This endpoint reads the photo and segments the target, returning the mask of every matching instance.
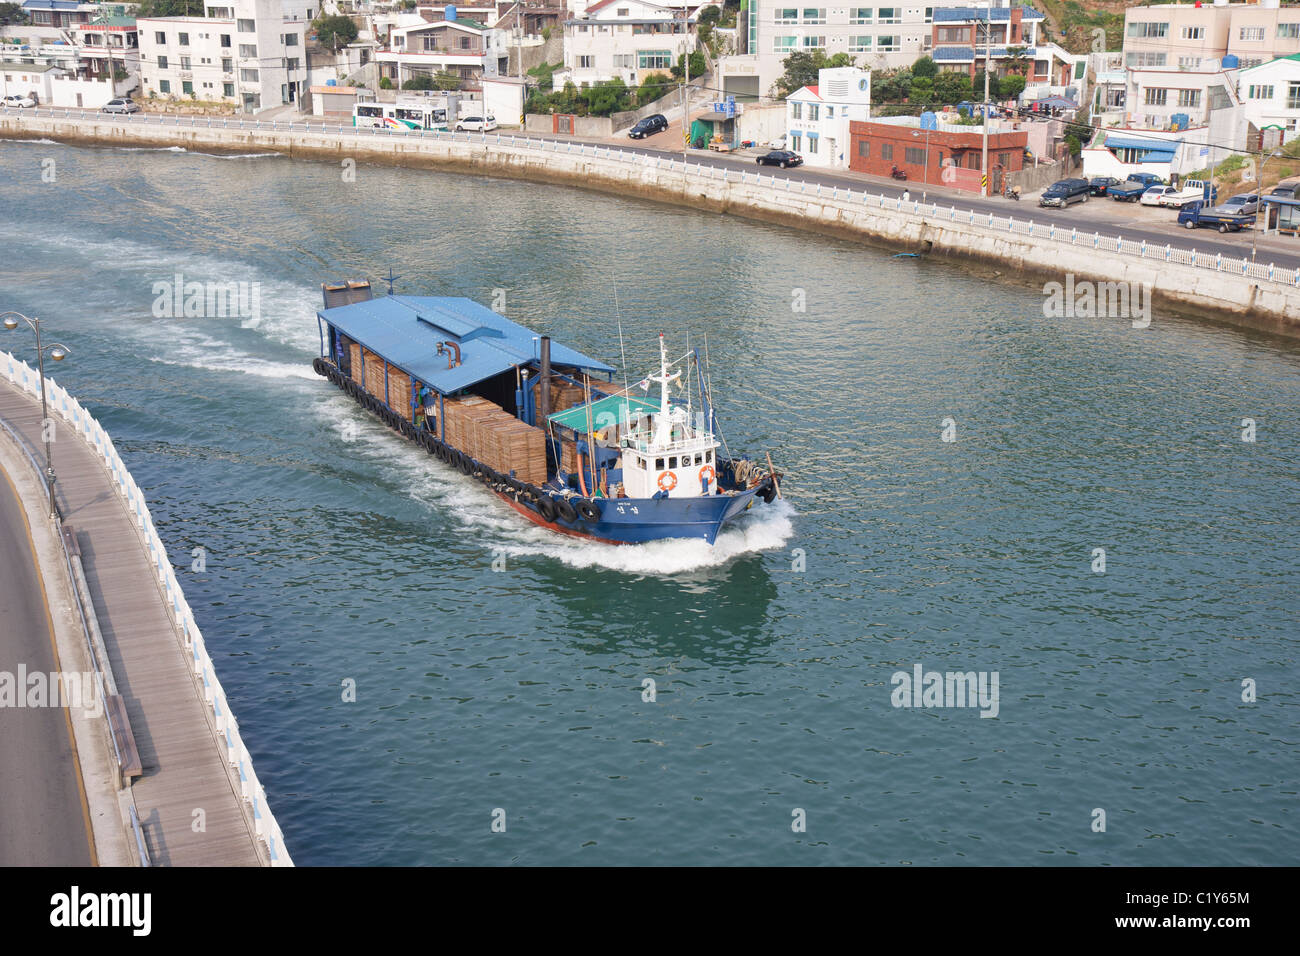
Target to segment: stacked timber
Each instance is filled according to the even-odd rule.
[[[550,393],[551,411],[553,413],[566,410],[585,401],[585,392],[582,386],[567,381],[557,376],[552,376]],[[533,387],[534,407],[540,409],[541,382],[537,382]]]
[[[405,419],[412,420],[411,400],[413,396],[410,376],[396,367],[388,364],[383,358],[355,343],[349,345],[351,362],[350,369],[353,380],[363,385],[367,392],[385,402]]]
[[[544,436],[541,429],[529,426],[490,401],[477,396],[445,401],[445,426],[447,443],[504,475],[513,471],[518,479],[533,484],[543,484],[547,476]]]

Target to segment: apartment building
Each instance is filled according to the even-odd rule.
[[[140,49],[141,86],[146,96],[230,103],[249,113],[291,104],[302,107],[307,84],[305,43],[310,21],[317,8],[307,0],[235,0],[232,6],[208,6],[204,17],[141,18],[137,23]]]
[[[1126,68],[1196,70],[1219,66],[1224,56],[1235,56],[1240,67],[1256,66],[1275,58],[1300,52],[1300,6],[1280,7],[1278,0],[1262,0],[1258,3],[1229,3],[1224,0],[1217,0],[1212,4],[1167,4],[1129,8],[1125,15],[1124,55]]]
[[[584,86],[618,77],[629,85],[637,85],[650,74],[667,73],[683,54],[696,49],[695,12],[639,0],[601,0],[588,6],[581,16],[564,21],[564,68],[555,73],[554,81],[557,86],[569,81]]]
[[[823,50],[828,56],[846,52],[858,67],[874,70],[908,67],[923,55],[931,55],[942,69],[966,71],[972,75],[982,69],[987,49],[996,70],[1003,72],[1016,51],[1027,53],[1029,70],[1040,70],[1044,81],[1062,79],[1069,71],[1062,66],[1070,56],[1060,49],[1040,42],[1038,28],[1045,15],[1030,6],[1011,4],[991,9],[970,4],[970,0],[931,0],[930,5],[872,6],[786,7],[778,0],[743,0],[738,32],[742,55],[723,58],[720,68],[723,88],[738,95],[766,95],[784,71],[783,61],[793,52]]]

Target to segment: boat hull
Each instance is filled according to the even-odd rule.
[[[750,507],[757,496],[757,488],[733,494],[693,498],[643,499],[592,499],[592,504],[601,512],[598,521],[587,521],[579,517],[571,522],[560,518],[550,521],[516,495],[494,492],[514,509],[538,525],[557,532],[614,544],[633,544],[673,538],[700,539],[712,544],[726,523]]]

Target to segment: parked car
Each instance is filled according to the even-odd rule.
[[[142,107],[127,98],[110,99],[101,109],[101,112],[110,113],[120,113],[127,114],[139,112]]]
[[[657,133],[668,128],[668,120],[661,114],[655,114],[639,120],[629,131],[628,136],[633,139],[640,139]]]
[[[762,156],[757,157],[756,161],[757,165],[776,165],[782,168],[801,165],[803,161],[801,156],[794,152],[786,150],[773,150]]]
[[[1201,226],[1216,227],[1220,233],[1235,232],[1253,225],[1255,221],[1255,215],[1242,213],[1227,205],[1220,207],[1207,207],[1203,200],[1192,200],[1180,210],[1177,221],[1189,229]]]
[[[1123,182],[1108,188],[1107,195],[1115,201],[1136,202],[1149,187],[1156,185],[1165,185],[1164,180],[1154,174],[1148,173],[1133,173]]]
[[[1270,196],[1277,196],[1285,198],[1295,198],[1300,185],[1300,180],[1281,180],[1269,193]]]
[[[781,136],[767,143],[766,148],[774,150],[787,150],[787,141],[785,136]]]
[[[1141,205],[1148,206],[1160,206],[1165,204],[1162,201],[1166,194],[1175,195],[1179,192],[1178,188],[1170,185],[1158,184],[1150,187],[1141,194],[1140,201]]]
[[[34,100],[29,96],[18,94],[3,96],[3,101],[0,101],[4,107],[25,108],[31,108],[36,105]]]
[[[1181,185],[1166,192],[1160,198],[1160,205],[1168,207],[1181,208],[1193,201],[1205,201],[1207,182],[1200,180],[1185,180]],[[1209,205],[1213,205],[1217,200],[1217,187],[1209,187]]]
[[[1040,207],[1047,206],[1064,207],[1076,202],[1084,202],[1088,201],[1090,188],[1088,180],[1082,179],[1063,179],[1049,186],[1042,194],[1039,201]]]
[[[1259,211],[1259,193],[1247,193],[1232,197],[1222,204],[1222,208],[1231,210],[1241,214],[1253,214]]]
[[[1120,185],[1121,181],[1113,177],[1093,177],[1089,183],[1089,191],[1091,196],[1100,196],[1107,195],[1109,189],[1113,186]]]
[[[489,114],[485,117],[478,115],[466,116],[456,122],[455,131],[485,132],[494,130],[498,128],[498,124],[493,115]]]

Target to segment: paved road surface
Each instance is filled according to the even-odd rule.
[[[62,707],[4,707],[0,707],[0,866],[91,865],[92,857],[79,776],[67,715]],[[22,509],[7,478],[0,472],[0,552],[4,557],[0,583],[0,680],[18,676],[20,664],[30,674],[38,671],[46,674],[58,670],[42,587],[36,569]]]

